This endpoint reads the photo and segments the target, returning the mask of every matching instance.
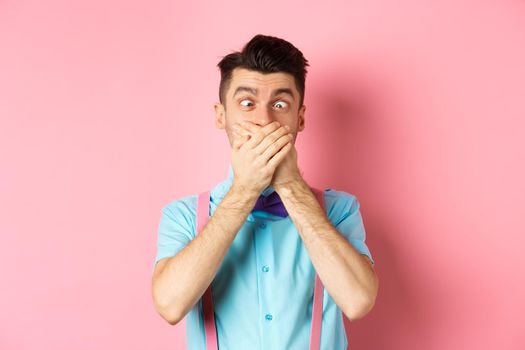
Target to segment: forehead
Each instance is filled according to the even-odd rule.
[[[295,83],[294,77],[289,73],[284,72],[270,73],[263,73],[243,68],[235,68],[232,73],[232,77],[230,82],[229,95],[233,94],[237,87],[244,86],[257,89],[262,95],[271,94],[272,91],[276,89],[287,88],[291,89],[294,93],[294,95],[298,96],[298,92]]]

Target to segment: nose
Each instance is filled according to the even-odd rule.
[[[260,126],[264,126],[273,122],[275,119],[272,113],[271,109],[265,108],[261,108],[255,113],[254,118],[255,119],[251,121]]]

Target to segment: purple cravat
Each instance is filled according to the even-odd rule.
[[[260,195],[252,211],[257,210],[262,210],[281,217],[287,217],[288,213],[283,203],[282,202],[280,197],[276,191],[274,191],[267,196]]]

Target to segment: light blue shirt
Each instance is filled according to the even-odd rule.
[[[212,283],[219,349],[233,350],[264,349],[304,350],[309,348],[311,324],[315,270],[301,238],[290,217],[283,218],[263,211],[256,210],[250,213],[231,245]],[[197,195],[190,195],[171,202],[162,208],[158,234],[156,263],[162,258],[174,256],[195,238]],[[366,254],[374,265],[371,254],[365,242],[365,230],[359,209],[361,205],[353,194],[325,188],[325,207],[328,217],[336,229],[362,254]],[[325,287],[324,292],[321,340],[321,350],[347,349],[347,342],[341,310],[330,296]],[[186,340],[188,349],[205,349],[205,336],[201,301],[198,301],[186,316]],[[211,216],[230,188],[233,180],[233,170],[230,163],[227,179],[215,186],[210,193],[210,210]],[[273,187],[268,187],[261,193],[266,196],[273,191]]]

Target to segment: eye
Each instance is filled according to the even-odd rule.
[[[282,109],[287,107],[289,105],[285,102],[283,101],[279,101],[274,104],[274,107],[275,105],[278,109]]]
[[[240,101],[241,106],[245,107],[249,107],[253,106],[253,102],[251,100],[247,99],[244,99]]]

